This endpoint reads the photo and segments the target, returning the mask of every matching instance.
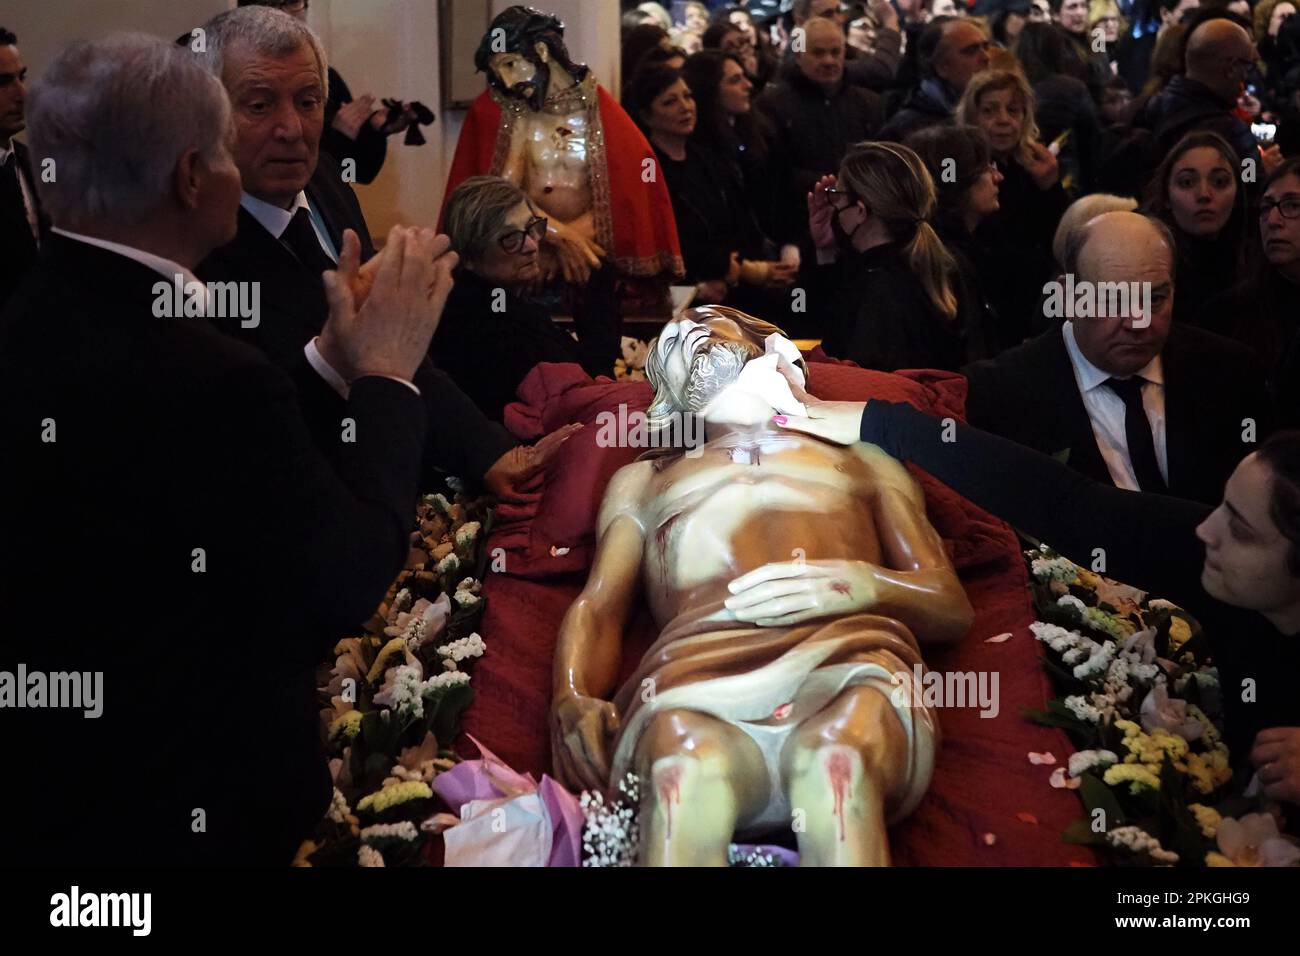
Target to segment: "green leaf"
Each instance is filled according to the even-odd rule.
[[[1120,803],[1115,794],[1103,780],[1091,773],[1084,773],[1078,779],[1080,780],[1079,795],[1090,812],[1100,807],[1105,815],[1106,826],[1108,830],[1123,824],[1126,818]]]
[[[449,688],[436,702],[436,709],[431,728],[437,740],[451,742],[456,738],[459,732],[460,717],[473,700],[475,691],[467,684],[461,684]],[[426,701],[426,707],[430,702]]]
[[[1105,845],[1105,839],[1104,834],[1096,833],[1091,827],[1088,818],[1072,820],[1062,831],[1062,840],[1067,843],[1081,845],[1091,845],[1098,846]]]

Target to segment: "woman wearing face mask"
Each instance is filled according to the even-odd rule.
[[[679,71],[664,67],[651,67],[638,72],[628,93],[630,111],[652,146],[673,203],[688,281],[695,283],[701,303],[725,303],[779,324],[789,316],[787,289],[794,281],[797,265],[789,261],[775,260],[746,198],[742,178],[734,165],[691,139],[698,121],[693,93]]]
[[[1051,248],[1052,238],[1070,199],[1061,183],[1060,167],[1054,154],[1040,140],[1035,115],[1035,96],[1026,79],[1019,72],[996,70],[976,74],[968,85],[956,110],[957,122],[975,125],[987,134],[995,164],[1002,177],[999,193],[1000,206],[980,229],[979,238],[990,254],[984,266],[987,293],[999,316],[1003,348],[1014,347],[1038,329],[1039,302],[1042,286],[1056,274]]]
[[[807,403],[808,417],[776,416],[774,424],[840,443],[871,442],[895,457],[912,462],[981,507],[1084,565],[1104,553],[1107,575],[1183,606],[1203,623],[1218,668],[1228,744],[1239,789],[1257,773],[1266,797],[1300,804],[1300,698],[1293,685],[1300,676],[1300,432],[1277,433],[1235,469],[1217,507],[1167,496],[1128,491],[1097,483],[1051,457],[966,425],[940,422],[909,405],[875,401],[863,403],[818,402],[794,385],[795,397]]]
[[[1241,164],[1229,144],[1215,133],[1200,131],[1185,135],[1156,170],[1142,211],[1167,223],[1177,242],[1176,287],[1174,302],[1174,322],[1198,325],[1204,304],[1248,276],[1252,260],[1246,229],[1246,196],[1238,181]]]
[[[808,196],[809,224],[824,280],[832,291],[821,300],[828,302],[833,321],[822,346],[833,357],[850,359],[862,366],[888,371],[904,368],[958,369],[966,362],[965,319],[958,296],[958,267],[931,224],[937,205],[934,181],[918,155],[906,146],[885,142],[868,142],[851,147],[837,175],[822,177]]]

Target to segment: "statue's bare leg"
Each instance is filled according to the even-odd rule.
[[[642,782],[641,827],[641,862],[650,866],[727,866],[727,851],[737,825],[757,815],[766,806],[770,785],[766,768],[759,748],[742,731],[713,717],[690,710],[667,710],[653,717],[640,737],[636,755],[637,771]]]
[[[907,742],[904,728],[888,697],[875,689],[859,686],[845,690],[823,710],[802,723],[789,737],[782,753],[782,776],[792,809],[802,866],[889,866],[889,850],[885,822],[885,801],[906,772]]]

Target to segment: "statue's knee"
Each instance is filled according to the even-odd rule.
[[[873,688],[855,687],[845,691],[825,710],[796,729],[782,754],[782,769],[787,778],[812,772],[839,779],[846,774],[855,778],[860,773],[870,779],[882,782],[893,778],[906,760],[906,737],[901,720],[887,696]],[[845,761],[845,753],[852,753],[853,759]]]
[[[679,709],[661,711],[648,721],[637,747],[638,762],[646,769],[655,761],[664,757],[677,756],[699,759],[719,755],[718,736],[711,726],[713,719],[698,712]]]

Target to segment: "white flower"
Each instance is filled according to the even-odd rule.
[[[1115,645],[1110,642],[1099,644],[1092,642],[1088,659],[1073,668],[1073,675],[1079,679],[1085,679],[1099,673],[1104,674],[1108,669],[1115,651]]]
[[[1099,723],[1102,716],[1098,709],[1091,704],[1087,699],[1079,695],[1072,695],[1065,698],[1064,704],[1075,716],[1089,723]]]
[[[333,822],[339,824],[343,824],[347,822],[345,818],[351,811],[342,792],[336,787],[334,787],[330,805],[327,812],[328,818]]]
[[[375,695],[374,702],[398,711],[400,716],[418,719],[423,716],[423,706],[422,693],[424,686],[422,671],[418,665],[402,664],[389,670],[380,692]]]
[[[377,850],[371,846],[363,843],[359,848],[358,853],[358,862],[360,867],[367,868],[381,868],[385,866],[384,860],[382,854]]]
[[[449,658],[456,662],[471,658],[481,657],[486,649],[486,644],[476,631],[467,637],[436,648],[440,656]]]
[[[1031,571],[1034,577],[1041,582],[1057,580],[1067,583],[1073,583],[1077,577],[1077,570],[1075,565],[1067,559],[1059,557],[1057,558],[1036,558],[1031,563]]]
[[[463,607],[468,606],[472,606],[482,599],[472,591],[457,589],[454,594],[454,599],[458,605]]]
[[[455,553],[451,552],[441,559],[435,567],[435,572],[440,575],[450,574],[459,569],[460,561]]]
[[[475,540],[481,529],[481,524],[476,521],[471,521],[461,526],[455,533],[455,542],[457,547],[463,549],[469,547]]]
[[[470,679],[470,674],[460,671],[450,671],[436,675],[425,682],[424,688],[425,692],[445,687],[450,687],[468,683]]]
[[[1053,651],[1062,654],[1071,649],[1084,643],[1091,644],[1090,639],[1084,637],[1076,631],[1068,630],[1053,624],[1039,621],[1034,621],[1029,626],[1031,631],[1038,640],[1048,645]]]
[[[377,824],[363,828],[360,833],[360,839],[364,842],[369,842],[387,839],[397,839],[407,841],[414,841],[418,837],[418,832],[414,823],[410,821],[402,821],[397,823]]]
[[[1073,595],[1067,594],[1061,596],[1056,603],[1060,606],[1066,606],[1075,608],[1081,614],[1086,610],[1086,606],[1083,601]]]
[[[1071,777],[1077,777],[1094,768],[1103,768],[1117,763],[1119,759],[1115,753],[1109,750],[1101,750],[1091,749],[1077,752],[1071,755],[1068,762],[1068,772]]]
[[[1178,854],[1164,849],[1156,838],[1138,826],[1124,826],[1110,830],[1106,835],[1108,841],[1112,846],[1125,848],[1136,854],[1145,853],[1158,863],[1171,865],[1177,863],[1179,859]]]

